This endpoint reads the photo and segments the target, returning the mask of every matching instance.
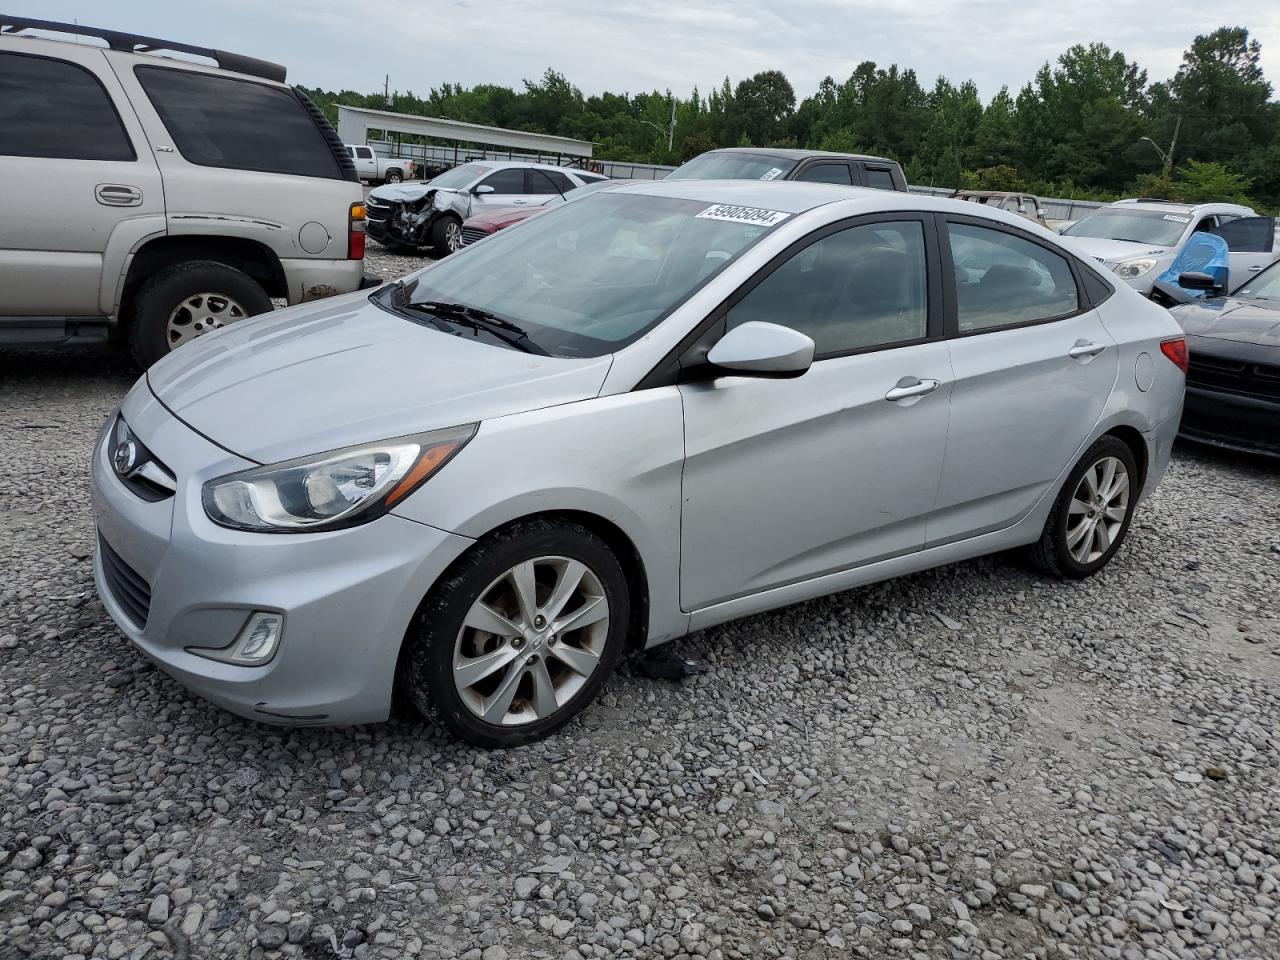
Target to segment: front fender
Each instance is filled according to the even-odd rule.
[[[679,608],[681,474],[684,460],[683,411],[678,389],[671,387],[585,400],[482,422],[475,437],[449,464],[392,512],[475,540],[523,517],[551,512],[579,512],[599,517],[620,530],[632,543],[646,571],[650,610],[648,642],[653,643],[687,633],[689,618]]]

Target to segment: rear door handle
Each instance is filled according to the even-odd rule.
[[[98,203],[110,206],[139,206],[142,202],[143,196],[141,190],[132,186],[120,184],[98,184],[95,188],[95,196]]]
[[[940,385],[940,381],[931,379],[920,379],[912,377],[904,377],[897,385],[886,393],[885,399],[892,402],[896,402],[926,395],[937,389]]]
[[[1106,345],[1101,343],[1091,342],[1080,339],[1068,351],[1068,356],[1077,359],[1086,359],[1091,358],[1101,353],[1106,349]]]
[[[1263,269],[1262,265],[1255,265],[1248,267],[1248,272],[1259,272]]]

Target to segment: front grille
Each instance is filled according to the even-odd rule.
[[[464,226],[462,229],[462,236],[464,245],[473,243],[486,238],[490,234],[482,229]]]
[[[129,620],[139,630],[145,628],[149,613],[151,594],[150,588],[145,579],[128,565],[107,543],[99,534],[99,548],[106,586]]]
[[[382,221],[389,217],[391,210],[390,204],[384,203],[377,200],[369,196],[365,201],[366,219]]]
[[[1268,364],[1259,364],[1202,355],[1191,353],[1187,377],[1188,384],[1224,392],[1263,399],[1280,401],[1280,366]]]

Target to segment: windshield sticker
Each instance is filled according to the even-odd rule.
[[[782,168],[773,167],[759,178],[762,181],[771,181],[773,180],[783,173]]]
[[[709,207],[697,214],[695,218],[710,219],[771,227],[787,219],[791,215],[783,212],[745,206],[726,204],[718,204]]]
[[[1188,217],[1170,214],[1163,215],[1163,220],[1181,223],[1189,223],[1191,218]]]

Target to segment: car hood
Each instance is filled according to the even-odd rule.
[[[1145,256],[1159,257],[1169,253],[1169,248],[1156,245],[1120,240],[1084,237],[1076,237],[1069,234],[1061,236],[1063,241],[1085,255],[1104,262],[1115,263],[1122,260]]]
[[[453,189],[434,187],[430,186],[428,181],[411,181],[398,184],[388,184],[377,187],[370,191],[369,196],[378,200],[389,202],[406,202],[419,200],[432,190],[449,194],[455,194],[461,192]]]
[[[1171,312],[1186,334],[1192,336],[1280,348],[1280,301],[1250,300],[1228,297],[1184,304],[1173,308]]]
[[[542,357],[437,330],[390,313],[368,301],[366,294],[356,294],[240,322],[195,340],[155,364],[146,375],[152,392],[173,414],[216,443],[244,458],[267,463],[362,443],[597,397],[612,356],[583,359]]]

